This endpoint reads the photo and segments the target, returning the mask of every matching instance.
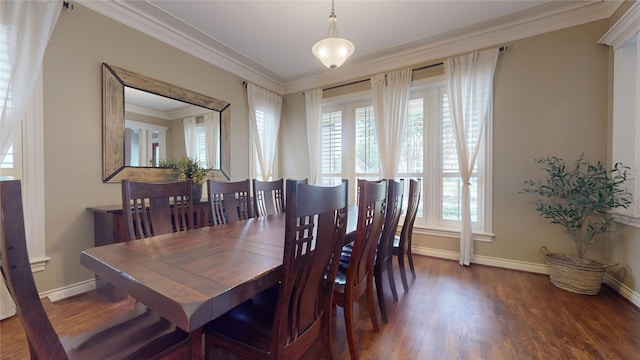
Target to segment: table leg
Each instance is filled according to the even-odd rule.
[[[192,360],[200,360],[204,358],[203,337],[203,327],[201,327],[191,332],[191,340],[192,348],[191,352],[192,356],[191,355]]]

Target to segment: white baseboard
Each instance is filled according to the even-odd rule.
[[[478,264],[498,267],[535,273],[548,274],[548,267],[543,264],[518,261],[500,258],[475,255],[472,262]],[[52,302],[93,290],[96,288],[95,280],[91,279],[65,287],[41,293],[39,297],[49,297]],[[607,274],[606,274],[603,282],[613,289],[636,306],[640,308],[640,294],[639,294]],[[459,252],[448,251],[422,247],[413,247],[413,253],[417,255],[422,255],[458,261],[459,257]]]
[[[546,265],[542,264],[518,261],[500,258],[474,255],[472,259],[472,263],[491,266],[543,274],[548,274],[548,270]],[[446,259],[455,260],[459,260],[459,254],[458,252],[435,249],[423,247],[414,247],[412,249],[414,254],[429,256]]]
[[[523,271],[544,274],[548,274],[548,266],[544,264],[516,261],[507,259],[490,257],[484,256],[474,255],[472,262],[473,263]],[[639,294],[607,274],[605,274],[604,283],[619,293],[623,297],[628,300],[636,306],[640,308],[640,294]],[[457,261],[459,258],[459,252],[441,250],[423,247],[414,247],[412,249],[414,254],[429,256]]]
[[[606,284],[616,291],[622,296],[638,307],[640,307],[640,294],[639,294],[631,289],[608,274],[605,273],[604,282]]]
[[[84,281],[64,287],[44,292],[39,294],[41,298],[47,297],[53,302],[57,301],[89,291],[94,290],[96,287],[95,279],[92,279]]]

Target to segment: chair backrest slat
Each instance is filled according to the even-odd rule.
[[[126,234],[130,240],[168,233],[188,230],[194,227],[194,217],[192,201],[192,184],[191,180],[166,183],[147,183],[122,180],[122,199]]]
[[[400,236],[400,242],[399,246],[406,250],[407,245],[412,233],[417,213],[421,195],[420,181],[415,179],[410,179],[409,184],[408,203],[404,221]]]
[[[385,180],[375,181],[370,181],[358,179],[358,221],[351,258],[347,272],[347,282],[352,282],[354,287],[366,279],[368,275],[373,276],[374,257],[384,222],[387,190]]]
[[[376,266],[390,259],[393,254],[393,243],[401,215],[402,209],[404,190],[404,180],[396,181],[392,179],[387,179],[387,186],[386,213],[382,232],[376,255]]]
[[[263,216],[284,213],[285,209],[285,201],[284,180],[282,179],[271,181],[261,181],[253,178],[253,194],[255,205],[255,216]]]
[[[320,335],[320,331],[328,331],[329,324],[321,322],[327,321],[330,310],[334,279],[337,271],[339,261],[330,261],[339,257],[345,236],[347,217],[347,200],[348,182],[343,182],[340,186],[328,187],[308,185],[305,181],[287,180],[286,184],[287,196],[284,257],[283,261],[284,275],[280,288],[273,331],[272,354],[277,354],[274,358],[296,358],[302,355],[313,341]]]
[[[1,225],[0,255],[2,267],[2,276],[16,305],[16,310],[25,330],[32,358],[47,359],[67,359],[66,353],[42,305],[33,277],[27,251],[21,190],[21,184],[19,180],[0,181]]]
[[[251,190],[250,192],[251,183],[250,179],[236,182],[218,182],[209,179],[207,182],[207,188],[210,211],[210,222],[214,225],[219,225],[252,218],[254,205],[251,200]]]

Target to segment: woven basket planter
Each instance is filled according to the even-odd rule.
[[[553,285],[568,291],[580,294],[591,295],[595,295],[599,293],[601,288],[601,284],[607,267],[615,265],[605,265],[597,261],[586,259],[582,259],[570,255],[550,253],[545,247],[541,247],[541,252],[544,257],[549,269],[550,280]]]

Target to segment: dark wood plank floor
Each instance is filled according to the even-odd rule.
[[[400,300],[394,304],[387,289],[387,297],[390,304],[388,324],[382,324],[380,333],[374,333],[364,305],[357,308],[357,334],[362,359],[617,359],[640,359],[640,310],[605,285],[597,296],[580,295],[567,292],[551,285],[547,276],[476,265],[461,267],[454,261],[417,256],[416,261],[417,279],[410,281],[410,291],[404,295],[397,275]],[[44,300],[45,307],[60,335],[74,335],[131,306],[133,301],[125,301],[113,304],[94,291],[54,303]],[[0,359],[28,359],[28,348],[18,319],[14,317],[0,322]],[[335,316],[335,359],[348,359],[348,351],[341,308]],[[306,360],[317,359],[320,353],[319,344],[304,356]]]

